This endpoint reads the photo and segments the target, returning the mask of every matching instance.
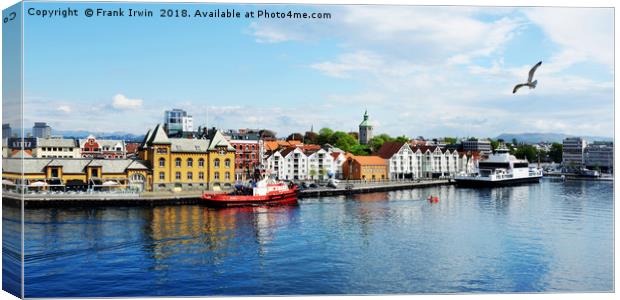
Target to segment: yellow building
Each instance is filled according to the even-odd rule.
[[[388,164],[386,160],[378,156],[350,156],[343,164],[343,176],[345,179],[374,181],[380,181],[388,179]]]
[[[169,138],[162,125],[157,125],[153,130],[147,133],[143,142],[139,149],[139,157],[150,164],[153,176],[153,190],[201,190],[205,189],[216,190],[229,189],[233,188],[235,165],[234,167],[235,150],[218,130],[207,139]]]
[[[18,189],[22,191],[58,190],[62,191],[69,190],[89,190],[131,189],[137,191],[150,190],[149,182],[152,180],[149,169],[143,161],[124,159],[115,160],[68,158],[8,158],[3,160],[3,188],[10,190]]]

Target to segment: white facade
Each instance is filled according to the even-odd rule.
[[[33,149],[32,154],[34,158],[80,158],[81,156],[80,149],[77,144],[75,140],[71,139],[51,138],[37,138],[36,146],[37,147]]]
[[[282,180],[326,180],[331,172],[335,178],[342,178],[342,165],[346,160],[345,154],[341,152],[331,152],[330,150],[322,149],[310,152],[304,152],[301,148],[295,147],[273,152],[265,159],[266,172]]]

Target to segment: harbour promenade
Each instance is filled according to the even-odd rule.
[[[23,195],[24,207],[69,207],[92,206],[147,206],[170,205],[198,204],[203,191],[181,192],[155,192],[133,193],[92,193],[70,194],[66,193],[50,194],[20,194],[3,191],[2,198],[4,204],[12,206],[20,206]],[[418,188],[451,184],[451,180],[443,179],[428,180],[414,181],[409,180],[401,181],[368,182],[360,181],[341,181],[337,188],[327,187],[321,187],[301,190],[298,198],[316,197],[353,194]]]

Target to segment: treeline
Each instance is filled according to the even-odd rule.
[[[356,155],[368,155],[379,150],[384,143],[393,141],[402,142],[408,142],[412,139],[404,135],[396,137],[392,137],[386,133],[372,137],[367,146],[359,144],[358,132],[351,132],[335,131],[329,128],[322,128],[318,133],[309,131],[302,135],[301,133],[294,133],[288,136],[287,140],[298,140],[308,144],[318,144],[320,145],[329,144]],[[535,162],[539,159],[544,162],[552,162],[560,163],[562,160],[562,144],[556,143],[552,144],[549,151],[542,149],[538,149],[532,145],[520,143],[513,139],[511,143],[507,143],[501,139],[497,140],[487,138],[490,142],[493,151],[497,149],[501,144],[505,144],[511,154],[521,159],[525,158],[531,162]],[[461,140],[457,137],[444,137],[443,142],[447,145],[451,145],[458,144]],[[470,137],[469,140],[476,140],[476,138]]]

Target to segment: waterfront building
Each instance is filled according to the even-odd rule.
[[[343,166],[347,158],[347,155],[345,152],[341,151],[340,152],[334,151],[328,151],[328,152],[332,157],[332,166],[330,172],[328,175],[332,174],[335,179],[340,179],[344,178],[343,171]],[[351,154],[347,154],[350,156],[351,156]]]
[[[32,136],[36,138],[50,138],[51,136],[51,127],[49,126],[44,122],[35,122],[33,127],[32,130]]]
[[[234,180],[235,162],[235,150],[221,133],[220,131],[212,131],[206,139],[169,138],[162,125],[158,124],[152,131],[147,132],[144,140],[138,151],[140,159],[148,161],[153,174],[153,190],[201,190],[206,189],[218,191],[232,188]]]
[[[3,180],[8,180],[2,185],[13,189],[17,188],[23,191],[42,190],[102,190],[129,189],[137,191],[149,190],[148,182],[151,178],[151,172],[144,161],[124,159],[114,160],[70,158],[33,158],[27,159],[15,158],[3,159]]]
[[[38,158],[78,158],[82,157],[81,155],[80,148],[77,144],[76,140],[72,139],[56,138],[35,138],[36,140],[35,146],[32,150],[33,157]]]
[[[586,146],[586,142],[583,138],[579,137],[567,137],[563,141],[562,165],[567,169],[572,170],[578,170],[582,168],[585,163],[584,158],[584,154]]]
[[[246,181],[252,178],[254,173],[263,165],[264,147],[264,143],[261,139],[256,140],[236,139],[234,140],[229,140],[230,145],[235,149],[235,181]]]
[[[462,151],[457,153],[459,157],[458,161],[457,174],[471,174],[475,172],[477,168],[479,159],[480,161],[481,152],[473,151]]]
[[[603,172],[609,173],[613,173],[613,154],[614,149],[613,142],[596,141],[591,144],[587,145],[584,152],[585,159],[584,159],[586,168],[593,170],[597,169]]]
[[[2,138],[4,139],[8,139],[10,136],[11,138],[12,131],[11,127],[9,123],[3,123],[2,126]]]
[[[419,158],[417,167],[420,177],[431,178],[435,178],[455,175],[461,171],[459,168],[462,167],[460,160],[460,156],[458,150],[448,149],[443,149],[438,146],[416,146],[411,148]]]
[[[373,135],[373,127],[371,124],[369,120],[369,116],[367,110],[366,110],[363,117],[363,121],[360,123],[359,128],[359,143],[363,145],[365,145],[369,143],[370,139],[372,139]]]
[[[106,140],[96,139],[93,135],[89,135],[86,139],[79,139],[80,154],[82,158],[90,158],[113,159],[123,159],[127,158],[126,146],[124,140]]]
[[[402,179],[410,179],[417,178],[420,176],[419,169],[421,162],[421,156],[412,150],[408,143],[402,142],[385,142],[376,154],[382,158],[388,160],[389,170],[389,179],[393,180]]]
[[[330,172],[334,173],[334,158],[326,150],[319,147],[318,151],[317,149],[309,149],[305,151],[308,160],[308,179],[315,180],[323,180],[327,179]]]
[[[167,135],[171,137],[182,137],[184,133],[189,132],[193,132],[193,117],[184,110],[180,109],[173,109],[165,111],[164,116],[164,124],[166,131]]]
[[[353,180],[375,181],[386,180],[389,178],[389,170],[387,160],[384,159],[378,156],[350,156],[345,162],[343,166],[343,173],[344,179]]]
[[[489,154],[492,152],[491,144],[489,140],[485,139],[471,139],[469,140],[465,140],[461,141],[463,151],[474,151],[481,152]]]

